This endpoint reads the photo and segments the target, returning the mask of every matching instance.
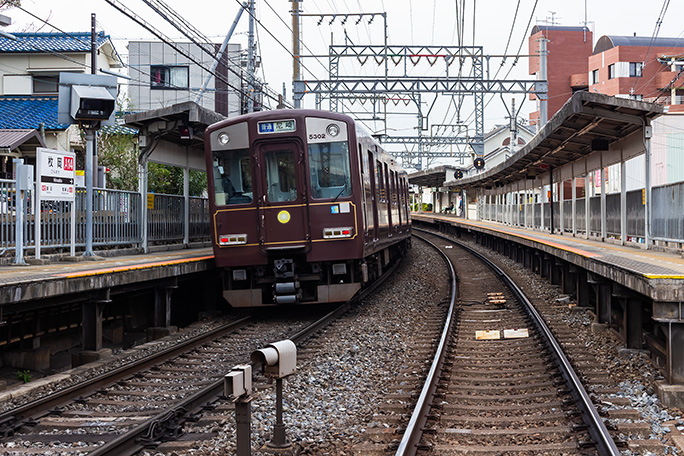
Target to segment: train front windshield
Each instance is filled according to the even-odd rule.
[[[309,154],[309,167],[312,197],[319,199],[347,197],[351,195],[350,166],[348,145],[347,141],[337,142],[309,144],[308,148]]]
[[[252,169],[249,153],[249,149],[240,149],[227,151],[213,152],[213,164],[215,201],[217,205],[250,204],[253,200],[252,175]]]

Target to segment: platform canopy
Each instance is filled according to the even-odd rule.
[[[444,186],[458,186],[462,188],[495,187],[504,185],[548,173],[550,168],[555,168],[575,161],[596,151],[608,150],[611,144],[643,129],[645,123],[663,114],[664,110],[662,105],[588,92],[576,92],[549,121],[530,142],[502,163],[477,175],[457,180],[449,177]]]
[[[425,187],[441,187],[445,181],[447,181],[455,179],[454,174],[457,168],[452,166],[440,166],[415,172],[408,175],[409,183]]]
[[[224,116],[201,106],[194,102],[188,101],[163,108],[125,115],[125,126],[138,130],[140,145],[140,158],[141,163],[147,160],[168,165],[183,167],[188,166],[193,169],[205,170],[203,134],[207,126],[226,118]]]

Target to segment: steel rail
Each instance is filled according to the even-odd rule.
[[[215,338],[222,333],[230,331],[242,325],[247,324],[258,318],[254,315],[250,315],[213,329],[205,333],[178,343],[151,356],[137,360],[62,390],[56,391],[47,396],[0,414],[3,434],[7,436],[14,433],[14,430],[22,425],[24,421],[30,417],[34,418],[65,402],[69,398],[80,396],[85,396],[103,387],[111,384],[136,372],[169,359],[175,358],[181,353],[203,344]]]
[[[442,372],[447,344],[451,336],[456,311],[455,307],[456,297],[456,275],[450,259],[435,245],[426,239],[414,234],[412,235],[431,245],[440,254],[448,267],[451,280],[451,290],[449,310],[438,346],[431,366],[409,422],[396,452],[396,456],[415,456],[434,397],[438,381]]]
[[[88,454],[92,456],[127,456],[132,455],[147,447],[156,446],[166,435],[175,433],[187,418],[209,404],[224,395],[224,379],[222,378],[207,387],[191,395],[179,403],[149,419],[127,432],[101,446]],[[338,306],[323,317],[290,337],[293,342],[298,343],[306,339],[336,319],[345,312],[350,309],[353,303],[368,295],[387,279],[401,262],[397,261],[384,274],[354,297],[350,301]],[[248,362],[254,367],[254,363]]]
[[[545,340],[558,367],[578,407],[582,417],[595,444],[596,449],[600,456],[620,456],[620,452],[594,405],[588,393],[581,383],[570,362],[565,355],[562,348],[540,314],[513,280],[500,268],[485,256],[468,246],[458,241],[439,234],[413,227],[421,231],[424,231],[458,245],[477,257],[490,267],[500,277],[523,304],[537,329]]]

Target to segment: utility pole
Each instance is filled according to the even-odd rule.
[[[249,23],[248,46],[248,93],[247,112],[250,113],[254,112],[254,105],[255,87],[254,83],[255,79],[254,48],[254,0],[249,0]]]
[[[512,106],[509,120],[510,140],[510,145],[509,150],[511,155],[515,154],[515,150],[517,145],[517,113],[515,107],[515,97],[512,100]]]
[[[84,256],[94,256],[93,247],[93,198],[94,170],[97,170],[96,139],[96,129],[84,125],[86,145],[86,168],[85,172],[86,190],[85,196],[86,204],[86,242]],[[96,24],[96,16],[94,12],[91,15],[91,74],[97,74],[97,47]]]
[[[301,23],[300,18],[300,12],[299,5],[301,0],[291,0],[293,5],[292,10],[292,19],[293,41],[293,82],[301,80],[300,67],[300,27]],[[295,97],[294,102],[294,108],[301,108],[301,100]]]
[[[539,51],[540,64],[539,79],[543,81],[547,81],[547,49],[546,44],[548,40],[543,34],[539,40],[540,44]],[[539,128],[543,127],[547,123],[548,117],[548,92],[545,94],[540,94],[539,98],[540,100],[540,111]]]

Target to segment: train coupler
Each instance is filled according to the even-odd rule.
[[[300,285],[298,281],[293,281],[291,282],[279,282],[274,285],[274,301],[278,304],[293,304],[298,302],[301,298],[301,294]]]

